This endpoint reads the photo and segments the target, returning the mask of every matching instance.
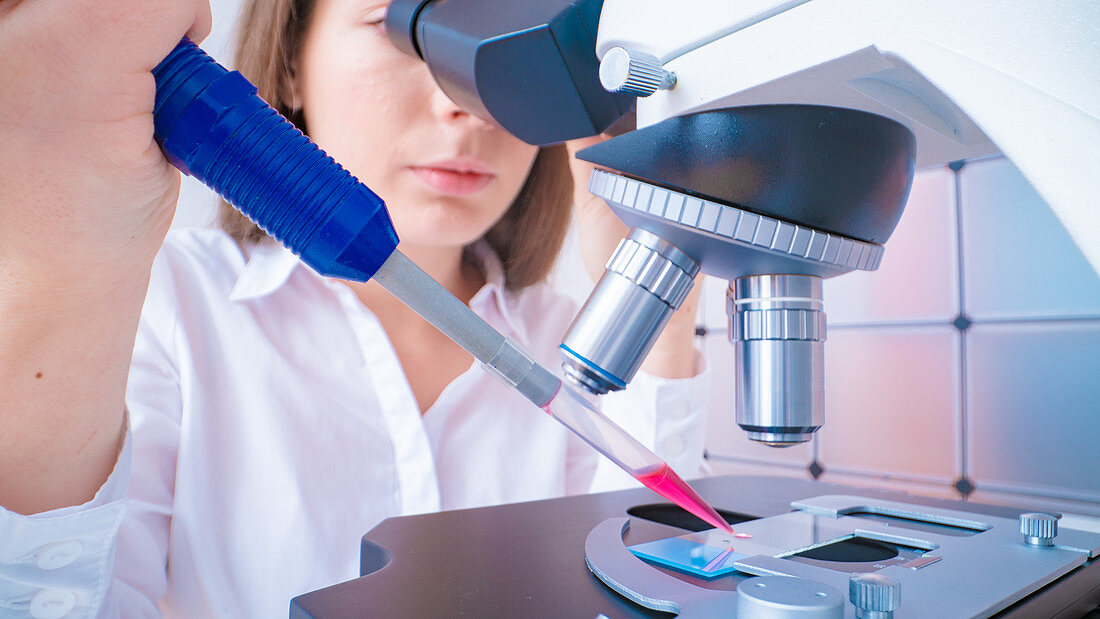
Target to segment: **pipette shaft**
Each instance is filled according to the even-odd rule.
[[[482,362],[486,371],[517,390],[618,466],[648,487],[712,525],[728,532],[732,532],[727,523],[658,456],[605,416],[587,400],[536,361],[516,343],[500,334],[399,251],[394,251],[374,275],[374,279],[398,298]]]

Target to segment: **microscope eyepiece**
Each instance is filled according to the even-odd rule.
[[[556,3],[543,0],[473,0],[450,2],[443,0],[394,0],[389,6],[385,21],[386,33],[397,48],[424,61],[439,86],[450,99],[470,113],[496,123],[515,136],[531,144],[547,145],[602,133],[629,111],[636,97],[626,94],[609,92],[601,86],[594,38],[604,0],[574,0]]]
[[[404,53],[421,58],[423,58],[420,50],[416,32],[417,22],[421,12],[432,0],[392,0],[387,9],[384,23],[387,35],[394,46]]]

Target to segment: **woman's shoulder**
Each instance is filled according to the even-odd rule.
[[[230,235],[220,229],[206,228],[185,228],[170,231],[166,238],[156,261],[164,268],[184,271],[197,275],[216,276],[220,274],[235,276],[239,275],[247,261],[244,250]]]

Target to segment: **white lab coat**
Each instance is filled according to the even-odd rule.
[[[437,401],[422,417],[385,331],[346,285],[322,278],[280,246],[264,243],[246,254],[221,230],[172,232],[156,263],[138,334],[127,393],[131,430],[112,476],[89,504],[24,517],[0,508],[0,616],[14,610],[38,617],[85,616],[286,617],[290,597],[356,577],[360,536],[386,517],[538,499],[634,484],[543,412],[474,366],[448,385]],[[706,377],[669,381],[642,374],[626,392],[602,399],[604,410],[688,477],[701,473]],[[471,307],[497,329],[526,345],[540,362],[557,368],[557,346],[575,311],[574,304],[541,285],[513,294],[504,289],[500,263],[486,245],[475,248],[489,283],[471,299]]]

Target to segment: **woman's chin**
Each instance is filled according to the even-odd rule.
[[[485,231],[477,231],[464,234],[456,234],[454,229],[430,231],[418,230],[414,232],[403,233],[400,227],[396,227],[400,241],[399,248],[436,248],[441,249],[452,248],[459,249],[469,246],[483,237]]]
[[[484,212],[476,212],[468,206],[462,206],[433,204],[425,207],[407,210],[393,209],[391,213],[397,233],[401,243],[414,246],[451,247],[464,247],[479,239],[495,224],[499,217],[493,217]]]

